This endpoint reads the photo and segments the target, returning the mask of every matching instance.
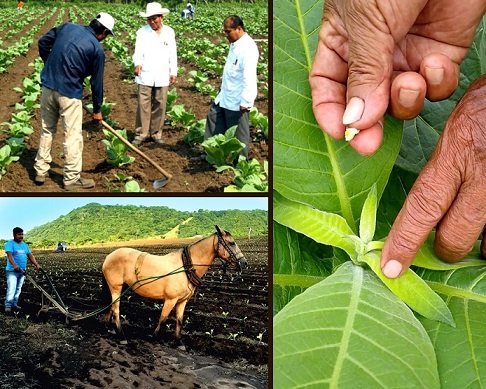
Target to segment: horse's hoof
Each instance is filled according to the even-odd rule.
[[[128,344],[127,340],[121,340],[119,343],[122,345],[127,345]]]
[[[177,347],[177,349],[182,351],[186,351],[186,349],[185,345],[181,344]]]
[[[110,334],[116,335],[116,331],[112,329],[108,329],[107,332]]]

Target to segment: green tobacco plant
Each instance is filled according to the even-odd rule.
[[[265,139],[268,139],[268,117],[260,112],[258,111],[257,107],[252,107],[249,114],[250,124],[259,132],[260,132]]]
[[[8,130],[1,130],[7,133],[11,137],[22,138],[29,135],[33,133],[33,129],[30,123],[32,116],[27,110],[23,110],[12,114],[11,122],[4,122],[0,125],[8,127]]]
[[[177,89],[175,88],[173,88],[168,91],[167,95],[166,110],[167,112],[171,111],[177,99]]]
[[[204,136],[206,123],[206,119],[201,119],[188,127],[188,133],[183,137],[184,142],[192,147],[196,145],[201,144],[204,140]]]
[[[108,102],[104,97],[101,107],[101,110],[100,110],[103,117],[103,118],[107,118],[110,114],[112,107],[117,104]],[[91,113],[93,110],[93,104],[91,103],[89,103],[85,105]]]
[[[207,154],[206,159],[208,163],[217,167],[232,164],[239,154],[245,145],[235,137],[237,126],[235,125],[228,129],[225,134],[217,134],[207,139],[201,144]]]
[[[189,73],[190,77],[187,81],[193,84],[197,91],[201,92],[203,94],[211,96],[213,98],[215,98],[217,94],[217,90],[213,86],[206,82],[210,79],[204,72],[198,71],[190,71]],[[203,58],[205,57],[200,57]]]
[[[196,88],[207,82],[209,78],[205,73],[198,70],[196,71],[191,71],[189,72],[190,78],[188,78],[188,82],[192,83]]]
[[[264,167],[263,171],[258,160],[255,158],[249,161],[243,156],[239,156],[238,162],[236,168],[232,166],[228,165],[218,167],[216,171],[221,172],[226,170],[230,170],[234,173],[235,177],[233,181],[235,185],[230,185],[223,190],[226,192],[268,192],[268,165],[267,161],[264,161]]]
[[[112,165],[119,167],[124,165],[129,164],[134,162],[135,158],[127,155],[128,147],[120,139],[110,132],[106,130],[102,130],[106,138],[102,140],[102,142],[106,149],[107,155],[107,162]],[[122,130],[115,130],[119,134],[127,140],[127,133],[124,129]]]
[[[370,157],[359,156],[345,141],[333,140],[319,128],[313,115],[308,76],[317,44],[323,6],[323,1],[299,2],[284,0],[274,5],[274,154],[273,305],[274,321],[273,336],[273,386],[280,388],[306,387],[357,388],[483,388],[486,381],[486,338],[484,327],[486,320],[486,265],[480,258],[478,241],[466,259],[456,264],[448,264],[439,260],[433,250],[433,232],[422,246],[412,266],[398,279],[390,280],[383,276],[379,265],[382,245],[417,176],[427,161],[451,111],[472,80],[478,78],[486,67],[484,44],[485,19],[480,25],[471,49],[461,65],[460,85],[450,99],[436,103],[426,101],[423,112],[414,120],[403,122],[385,117],[384,140],[380,149]]]
[[[6,143],[9,145],[11,150],[10,154],[13,156],[20,156],[25,149],[27,147],[23,138],[12,137],[7,139]]]
[[[17,87],[13,89],[16,91],[22,93],[22,97],[23,103],[16,103],[16,111],[23,111],[30,112],[34,109],[41,107],[37,102],[41,92],[40,77],[39,73],[34,73],[34,76],[24,78],[23,83],[23,89]]]
[[[19,157],[18,156],[14,156],[12,155],[10,146],[7,144],[0,148],[0,180],[2,176],[6,174],[8,166],[13,162],[18,161]]]
[[[138,182],[134,180],[132,176],[128,176],[121,172],[117,172],[115,175],[116,181],[123,183],[123,187],[124,188],[120,189],[114,186],[105,176],[105,179],[108,187],[111,192],[145,192],[145,189],[141,188]]]
[[[167,112],[167,116],[168,116],[173,124],[178,124],[185,128],[189,127],[193,123],[197,120],[195,116],[191,111],[186,111],[185,106],[183,105],[174,105],[171,110]]]

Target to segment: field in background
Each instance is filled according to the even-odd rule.
[[[64,8],[27,5],[20,17],[15,8],[0,9],[0,18],[5,21],[0,28],[0,78],[4,92],[0,97],[0,122],[12,123],[17,119],[33,130],[33,134],[21,135],[26,146],[18,161],[6,165],[7,172],[0,181],[0,192],[62,192],[62,137],[59,133],[53,144],[53,161],[49,180],[41,187],[35,186],[33,165],[38,146],[40,127],[40,114],[37,106],[39,87],[36,81],[43,61],[33,66],[38,56],[37,39],[53,27],[67,20],[86,25],[100,11],[111,12],[116,20],[116,36],[105,39],[106,59],[104,86],[106,102],[113,105],[107,118],[113,120],[115,128],[126,129],[129,139],[133,140],[136,105],[136,86],[134,82],[132,57],[136,32],[146,21],[137,15],[142,8],[135,5],[102,4],[98,7],[66,4]],[[219,88],[222,70],[228,50],[228,43],[222,32],[222,21],[228,14],[239,14],[245,21],[248,33],[257,40],[261,55],[258,67],[259,93],[255,105],[261,114],[268,115],[268,35],[267,4],[263,3],[235,3],[199,4],[194,21],[181,19],[176,9],[165,18],[165,23],[175,29],[180,73],[175,89],[173,105],[183,107],[174,111],[172,118],[164,127],[164,145],[145,143],[139,148],[175,177],[160,192],[221,192],[235,179],[232,172],[217,173],[206,161],[194,160],[201,152],[200,146],[193,146],[184,141],[191,124],[205,118],[215,93]],[[96,182],[96,191],[110,192],[124,189],[125,177],[132,177],[144,191],[153,191],[152,182],[162,174],[135,153],[135,163],[118,167],[107,164],[105,146],[100,142],[105,138],[99,125],[94,125],[87,114],[84,120],[84,138],[83,171]],[[259,127],[251,126],[252,143],[249,157],[258,160],[262,167],[268,156],[268,140]],[[0,134],[0,147],[4,145],[10,134]],[[0,168],[7,162],[0,156]],[[195,78],[193,72],[199,72]]]

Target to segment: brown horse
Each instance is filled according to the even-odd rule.
[[[184,310],[188,301],[193,295],[197,286],[201,284],[201,279],[218,256],[226,263],[231,263],[237,265],[241,268],[246,266],[246,260],[230,233],[215,226],[217,232],[182,249],[163,256],[152,255],[132,248],[119,248],[108,255],[103,263],[102,270],[106,283],[110,290],[112,303],[103,320],[107,323],[113,318],[118,334],[124,338],[120,321],[120,299],[123,285],[127,284],[134,292],[143,297],[155,300],[164,300],[160,318],[154,334],[158,334],[161,326],[175,306],[176,321],[175,338],[180,341]]]

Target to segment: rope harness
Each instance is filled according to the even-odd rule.
[[[195,269],[193,265],[192,260],[190,256],[189,249],[190,246],[185,246],[182,251],[182,259],[183,265],[189,282],[195,286],[196,288],[202,285],[202,279],[195,273]]]
[[[239,261],[232,249],[230,248],[224,239],[220,231],[218,229],[217,234],[218,240],[218,244],[216,250],[216,255],[218,254],[219,250],[219,246],[222,245],[224,249],[228,252],[230,257],[230,261],[229,262],[236,264],[239,262]]]

